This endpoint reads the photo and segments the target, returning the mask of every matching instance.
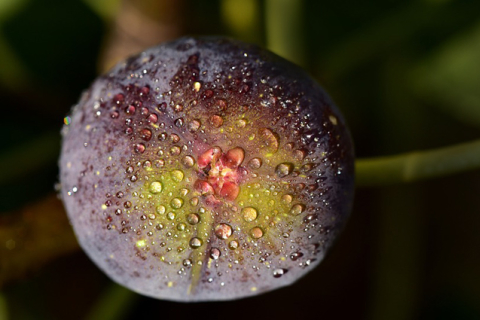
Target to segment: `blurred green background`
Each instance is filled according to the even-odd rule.
[[[221,303],[180,304],[137,296],[113,285],[78,248],[54,189],[58,176],[57,162],[63,118],[95,76],[119,58],[156,43],[183,35],[224,35],[267,46],[300,64],[321,83],[345,115],[355,142],[357,158],[365,158],[440,147],[477,139],[480,133],[480,0],[368,0],[364,1],[272,0],[143,0],[139,1],[99,0],[0,0],[0,250],[0,319],[193,319],[205,316],[211,319],[310,319],[480,319],[480,183],[480,171],[474,171],[412,184],[357,189],[352,216],[341,238],[322,264],[293,286],[253,298]]]

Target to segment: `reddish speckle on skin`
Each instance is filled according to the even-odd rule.
[[[242,148],[236,147],[238,148],[230,149],[222,158],[222,163],[229,168],[234,169],[236,169],[243,162],[245,154],[244,150]]]
[[[203,169],[208,181],[198,180],[195,183],[195,189],[203,195],[209,195],[213,192],[217,198],[222,198],[229,201],[233,201],[237,198],[240,191],[240,185],[242,178],[245,174],[245,168],[238,168],[242,164],[245,154],[244,150],[240,146],[229,150],[224,154],[219,147],[214,147],[201,154],[198,159],[198,168]]]
[[[213,163],[213,164],[220,158],[222,151],[219,147],[214,147],[204,152],[198,159],[198,164],[199,168],[204,168],[208,165]]]

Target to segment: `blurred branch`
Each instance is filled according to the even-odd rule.
[[[84,0],[84,2],[88,5],[100,16],[105,20],[112,20],[115,16],[117,13],[119,7],[120,1],[121,0]]]
[[[281,56],[301,66],[304,64],[304,53],[303,32],[302,28],[303,24],[303,0],[266,0],[266,5],[265,12],[267,45],[268,49]]]
[[[2,320],[6,320],[9,318],[8,315],[8,311],[7,302],[5,297],[3,293],[0,292],[0,319]]]
[[[464,143],[448,147],[425,151],[409,153],[391,156],[363,159],[356,160],[356,180],[357,186],[365,186],[388,185],[415,181],[452,174],[473,169],[480,168],[480,139],[472,142]]]
[[[124,0],[121,5],[117,14],[109,35],[105,43],[103,53],[99,61],[99,66],[100,72],[105,72],[118,62],[151,46],[179,37],[182,33],[185,13],[183,0]]]
[[[329,51],[322,60],[321,66],[324,74],[331,78],[341,78],[347,75],[349,71],[371,59],[384,56],[386,51],[392,52],[410,47],[407,43],[416,37],[433,29],[440,29],[445,34],[444,26],[464,26],[476,18],[478,10],[475,2],[456,2],[412,1],[404,3],[390,12],[383,15],[378,19],[363,27],[358,28]],[[463,17],[462,23],[452,24],[452,17]]]
[[[240,1],[236,0],[221,0],[220,7],[221,5],[221,14],[223,23],[236,38],[244,41],[260,43],[261,39],[260,24],[260,15],[259,0],[244,0]]]
[[[54,194],[36,203],[29,205],[15,212],[0,215],[0,288],[6,283],[22,277],[43,265],[54,258],[73,251],[77,249],[78,245],[69,223],[61,202]]]
[[[119,320],[123,319],[128,315],[128,311],[132,308],[136,299],[140,296],[132,291],[113,282],[111,283],[98,299],[84,320]]]
[[[16,148],[0,156],[0,168],[2,168],[2,173],[0,176],[0,184],[5,184],[17,177],[26,175],[56,161],[59,155],[60,143],[60,134],[56,132],[46,134],[19,146]]]
[[[409,76],[409,82],[412,88],[421,99],[423,99],[427,105],[440,108],[447,112],[459,120],[476,126],[480,126],[480,92],[479,88],[480,80],[480,22],[475,27],[464,34],[456,37],[445,44],[441,49],[436,51],[427,60],[422,60]]]

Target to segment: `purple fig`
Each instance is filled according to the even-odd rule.
[[[99,77],[83,95],[65,122],[60,163],[61,195],[80,245],[94,262],[113,280],[141,294],[161,299],[184,301],[228,300],[254,295],[291,284],[311,270],[322,260],[341,230],[350,211],[353,193],[353,148],[343,118],[323,89],[298,67],[266,50],[234,40],[219,38],[183,38],[147,50],[117,65],[109,72]]]

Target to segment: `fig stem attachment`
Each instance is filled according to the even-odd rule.
[[[436,149],[408,153],[390,156],[361,159],[357,159],[355,164],[356,174],[356,186],[379,186],[410,182],[452,174],[473,169],[480,168],[480,140],[474,141]]]
[[[265,5],[265,18],[266,40],[268,49],[277,54],[301,66],[304,66],[304,49],[303,34],[301,27],[303,24],[303,1],[299,0],[266,0]]]

